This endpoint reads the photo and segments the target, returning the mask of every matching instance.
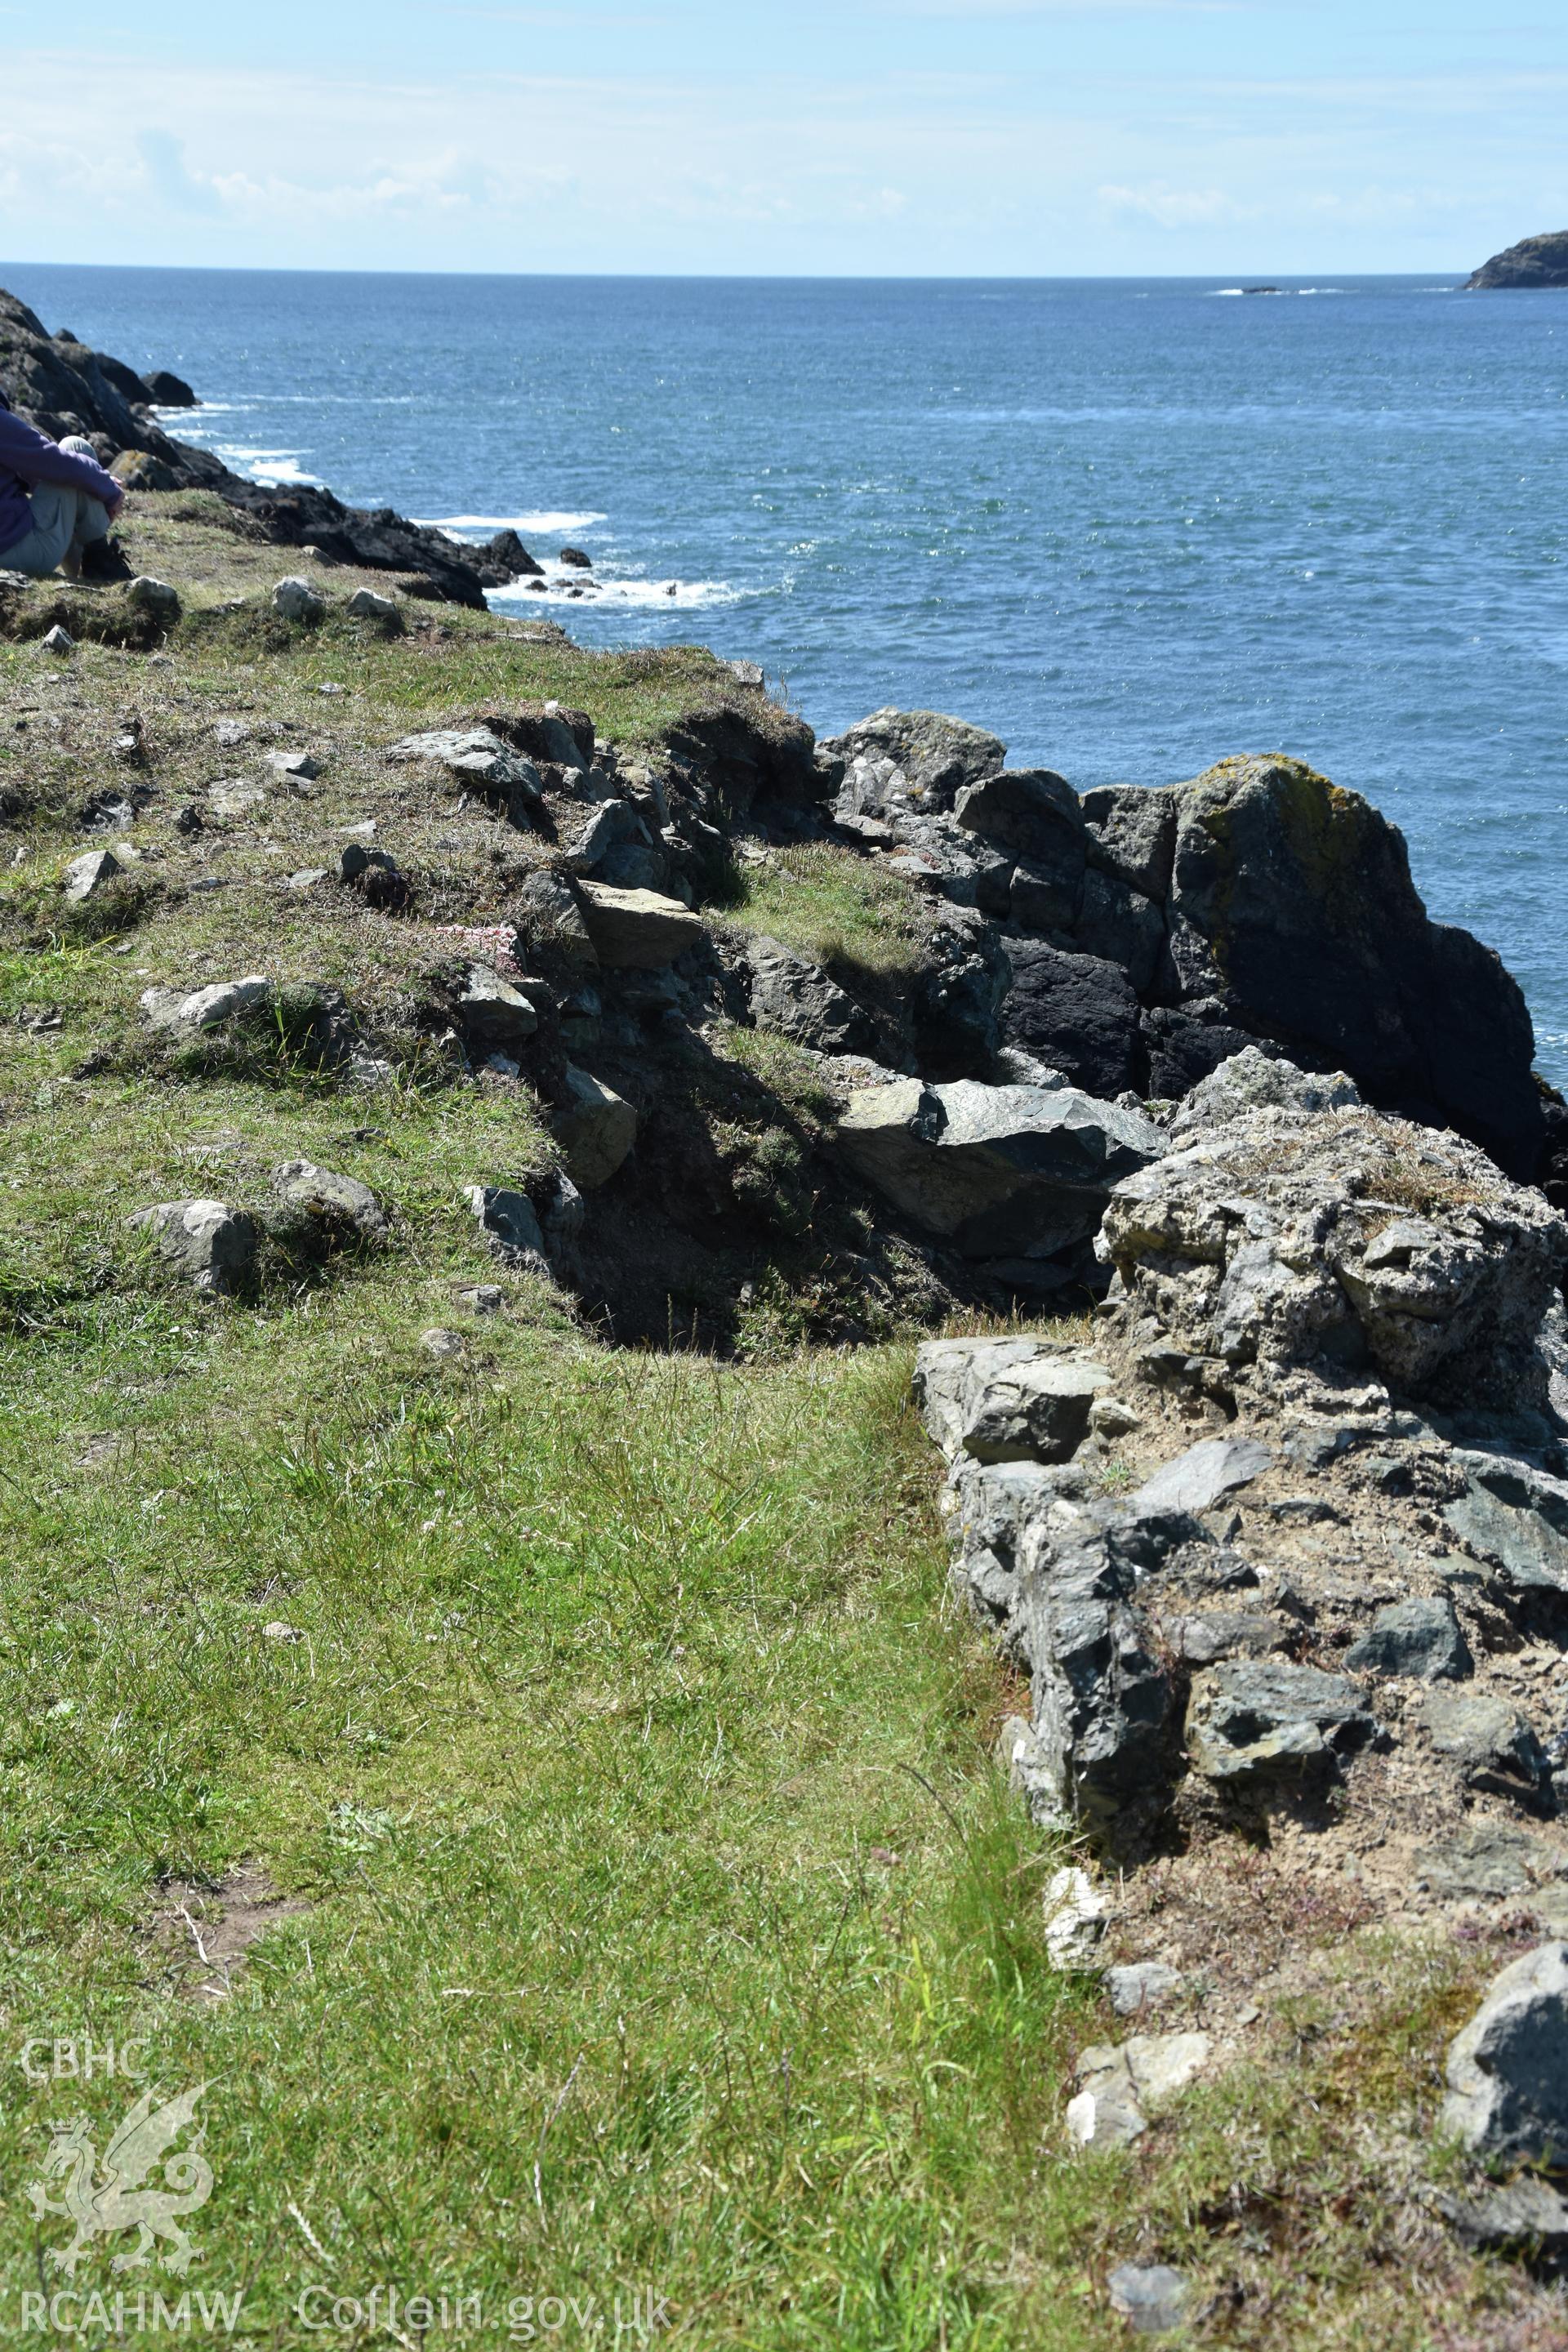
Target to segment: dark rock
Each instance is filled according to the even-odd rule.
[[[1100,1098],[1110,1101],[1125,1090],[1140,1091],[1144,1072],[1138,1003],[1126,973],[1116,964],[1094,956],[1067,953],[1042,941],[1009,940],[1005,950],[1012,976],[1001,1011],[1001,1027],[1005,1042],[1065,1072],[1074,1085]]]
[[[1462,1680],[1471,1670],[1473,1661],[1451,1601],[1445,1596],[1410,1598],[1379,1611],[1368,1633],[1348,1650],[1344,1661],[1349,1671],[1428,1679]]]
[[[1481,1792],[1515,1798],[1533,1805],[1541,1797],[1550,1779],[1550,1766],[1531,1727],[1507,1701],[1484,1692],[1468,1690],[1434,1690],[1424,1699],[1417,1719],[1427,1733],[1435,1752],[1453,1759],[1466,1786]]]
[[[1076,795],[1064,778],[1048,770],[1001,771],[961,790],[953,807],[958,824],[1018,857],[1038,861],[1043,868],[1061,875],[1065,883],[1080,885],[1087,856],[1086,825]]]
[[[489,566],[504,573],[508,579],[541,577],[544,569],[529,552],[515,530],[509,528],[497,532],[487,543],[483,551]]]
[[[1081,905],[1083,875],[1069,866],[1066,871],[1056,869],[1038,859],[1022,858],[1011,869],[1008,878],[1006,914],[1011,924],[1026,930],[1063,935],[1071,931],[1078,921]]]
[[[144,379],[145,387],[154,404],[161,406],[187,408],[200,405],[197,395],[186,382],[170,370],[154,370]]]
[[[1559,289],[1568,288],[1568,231],[1530,236],[1489,259],[1472,274],[1462,290]]]
[[[544,1254],[543,1239],[534,1207],[525,1193],[506,1188],[476,1184],[468,1188],[465,1196],[478,1221],[480,1231],[497,1255],[514,1261],[542,1260]]]
[[[1089,866],[1117,879],[1131,890],[1157,903],[1163,901],[1169,887],[1174,851],[1177,809],[1173,793],[1165,789],[1119,785],[1094,788],[1082,796],[1081,806],[1087,832],[1087,852]]]
[[[458,1019],[466,1047],[477,1059],[498,1053],[515,1058],[539,1030],[539,1013],[528,996],[488,965],[469,966],[457,1002]]]
[[[1163,911],[1153,900],[1138,893],[1119,877],[1100,872],[1091,865],[1083,878],[1080,904],[1074,930],[1077,944],[1086,954],[1119,964],[1126,972],[1132,989],[1142,997],[1153,986],[1166,943]]]
[[[1489,2186],[1468,2197],[1445,2192],[1435,2200],[1461,2243],[1472,2251],[1509,2253],[1521,2257],[1552,2273],[1558,2273],[1568,2262],[1568,2200],[1546,2180],[1525,2174],[1502,2186]]]
[[[1451,1531],[1494,1570],[1506,1596],[1529,1624],[1539,1622],[1548,1631],[1568,1620],[1568,1483],[1516,1458],[1462,1450],[1455,1457],[1466,1478],[1466,1492],[1445,1507],[1444,1516]]]
[[[1285,1664],[1235,1662],[1218,1666],[1195,1680],[1186,1722],[1186,1743],[1194,1768],[1220,1789],[1256,1787],[1313,1776],[1333,1769],[1339,1758],[1365,1745],[1376,1728],[1356,1685],[1344,1676]]]
[[[928,935],[909,1013],[921,1068],[938,1080],[988,1074],[1003,1042],[999,1014],[1009,977],[1008,961],[990,926],[956,919]]]
[[[810,960],[769,937],[758,935],[747,941],[745,954],[750,975],[749,1001],[752,1020],[826,1054],[876,1055],[880,1043],[877,1025],[868,1013]]]
[[[585,552],[574,547],[564,547],[560,551],[559,562],[570,567],[582,570],[592,570],[593,559]]]

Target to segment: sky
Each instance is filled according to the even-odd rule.
[[[88,0],[46,14],[0,4],[0,257],[33,262],[477,271],[850,276],[1300,275],[1465,270],[1521,236],[1568,226],[1568,10],[1533,0],[268,0],[265,6]]]

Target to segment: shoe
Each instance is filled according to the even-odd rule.
[[[117,541],[108,537],[87,543],[80,552],[80,579],[89,583],[108,584],[128,581],[133,576],[132,570]]]

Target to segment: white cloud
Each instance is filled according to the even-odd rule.
[[[1202,190],[1173,188],[1159,183],[1138,186],[1103,184],[1097,192],[1100,200],[1114,213],[1137,215],[1164,228],[1180,228],[1251,216],[1247,210],[1235,205],[1223,190],[1213,188]]]

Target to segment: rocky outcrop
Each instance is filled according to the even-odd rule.
[[[1488,260],[1467,281],[1463,290],[1555,289],[1568,289],[1568,231],[1530,236]]]
[[[1494,2163],[1562,2170],[1568,2155],[1568,1944],[1554,1941],[1529,1953],[1500,1971],[1479,2011],[1451,2044],[1447,2065],[1448,2093],[1442,2122],[1474,2154]]]
[[[131,453],[144,462],[135,478],[148,488],[211,489],[250,516],[268,537],[284,545],[314,547],[330,561],[397,572],[414,593],[482,609],[485,580],[463,550],[438,531],[414,524],[387,509],[368,511],[346,507],[328,490],[307,487],[282,491],[237,478],[211,452],[171,438],[153,413],[155,406],[197,405],[189,386],[159,372],[146,380],[120,362],[64,337],[50,336],[35,312],[12,296],[0,290],[0,386],[19,414],[56,438],[73,433],[91,440],[106,466]],[[492,550],[489,569],[498,584],[500,574]],[[145,467],[161,467],[155,478]]]

